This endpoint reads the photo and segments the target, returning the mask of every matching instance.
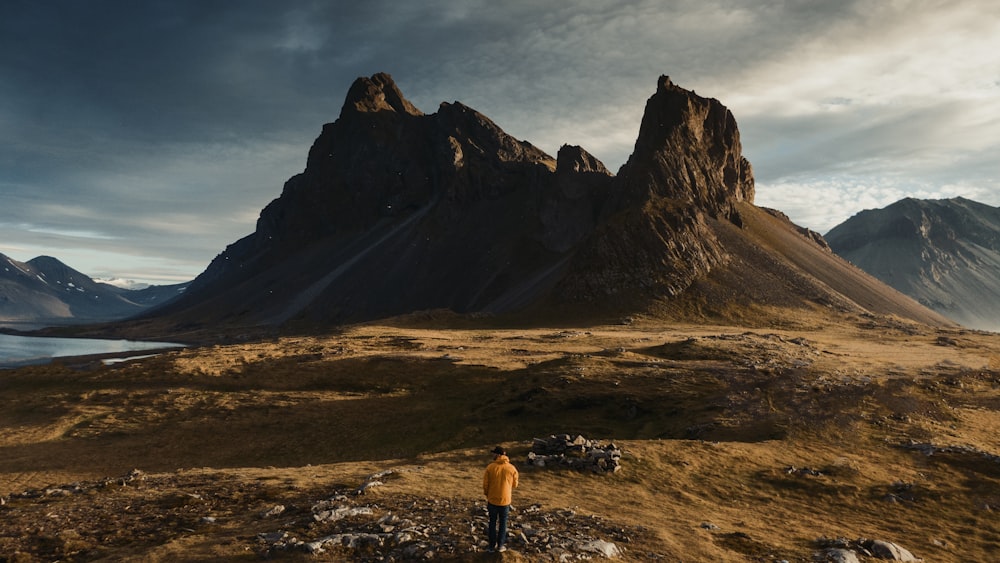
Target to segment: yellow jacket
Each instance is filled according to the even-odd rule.
[[[510,505],[512,501],[512,490],[518,486],[518,471],[509,461],[507,455],[498,455],[495,459],[485,470],[483,481],[483,489],[488,503],[497,506],[503,506]]]

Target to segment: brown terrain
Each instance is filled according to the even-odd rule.
[[[779,212],[755,207],[752,169],[742,155],[735,118],[720,102],[683,90],[663,75],[647,104],[634,153],[615,176],[580,147],[563,147],[556,159],[503,133],[490,119],[457,102],[425,115],[406,100],[387,74],[356,80],[335,123],[326,125],[310,151],[307,166],[262,213],[255,233],[229,246],[177,301],[143,318],[111,326],[72,328],[73,333],[196,343],[188,349],[106,365],[94,357],[0,372],[0,561],[252,561],[264,558],[311,561],[564,561],[605,557],[628,561],[871,561],[894,552],[897,560],[992,561],[1000,549],[1000,336],[961,328],[834,255],[821,236],[794,225]],[[486,554],[481,476],[497,443],[505,445],[521,471],[506,554]],[[564,435],[598,441],[619,471],[576,470],[550,459],[544,467],[527,463],[538,440]]]
[[[354,325],[325,334],[294,336],[190,349],[107,366],[89,358],[3,372],[0,448],[0,558],[10,561],[349,560],[537,561],[599,554],[585,548],[598,540],[615,544],[625,561],[811,561],[838,545],[862,554],[863,538],[893,542],[926,561],[990,561],[1000,549],[1000,438],[1000,340],[995,334],[921,325],[888,317],[803,315],[772,326],[667,324],[641,318],[606,326],[502,326],[496,321],[429,312],[383,323]],[[521,473],[507,554],[483,554],[481,474],[494,444],[505,443]],[[601,474],[526,464],[533,438],[565,433],[614,442],[623,452],[620,472]],[[349,514],[340,520],[317,520],[324,509]],[[338,534],[313,553],[308,543]],[[348,546],[350,534],[370,534]]]

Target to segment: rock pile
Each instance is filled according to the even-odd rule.
[[[595,440],[590,440],[580,435],[572,438],[568,433],[560,435],[552,435],[547,438],[534,438],[531,451],[527,457],[527,464],[537,467],[559,466],[601,474],[608,473],[616,473],[621,470],[620,461],[623,453],[613,442],[605,444]]]

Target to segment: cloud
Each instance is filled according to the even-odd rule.
[[[252,231],[258,213],[304,165],[307,149],[325,122],[335,120],[349,84],[358,76],[389,71],[416,106],[433,113],[441,101],[459,100],[485,114],[510,133],[553,154],[564,143],[581,145],[616,170],[632,150],[644,106],[660,74],[729,106],[739,122],[745,151],[758,176],[758,201],[780,208],[800,223],[820,231],[866,206],[884,205],[904,196],[955,194],[987,202],[997,190],[1000,108],[1000,5],[986,1],[811,2],[803,0],[632,0],[621,2],[444,1],[332,3],[318,0],[225,2],[220,0],[92,3],[56,1],[7,3],[0,11],[0,124],[5,136],[0,151],[0,250],[26,246],[88,257],[94,265],[133,270],[136,256],[159,256],[173,266],[188,264],[192,278],[227,244]],[[20,223],[34,225],[35,232],[11,227]],[[94,243],[103,255],[87,254]]]
[[[963,197],[996,206],[1000,204],[1000,195],[996,189],[964,184],[902,184],[894,180],[881,180],[863,176],[840,175],[820,178],[804,178],[800,180],[757,185],[756,205],[777,209],[796,219],[796,222],[823,234],[862,210],[882,208],[907,197],[922,199],[948,199],[956,197]]]

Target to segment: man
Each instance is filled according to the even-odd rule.
[[[484,496],[486,496],[489,519],[488,535],[489,551],[506,551],[507,524],[510,507],[512,500],[512,490],[518,486],[518,471],[510,462],[505,450],[498,446],[491,451],[494,456],[493,462],[489,464],[484,474],[483,483]]]

